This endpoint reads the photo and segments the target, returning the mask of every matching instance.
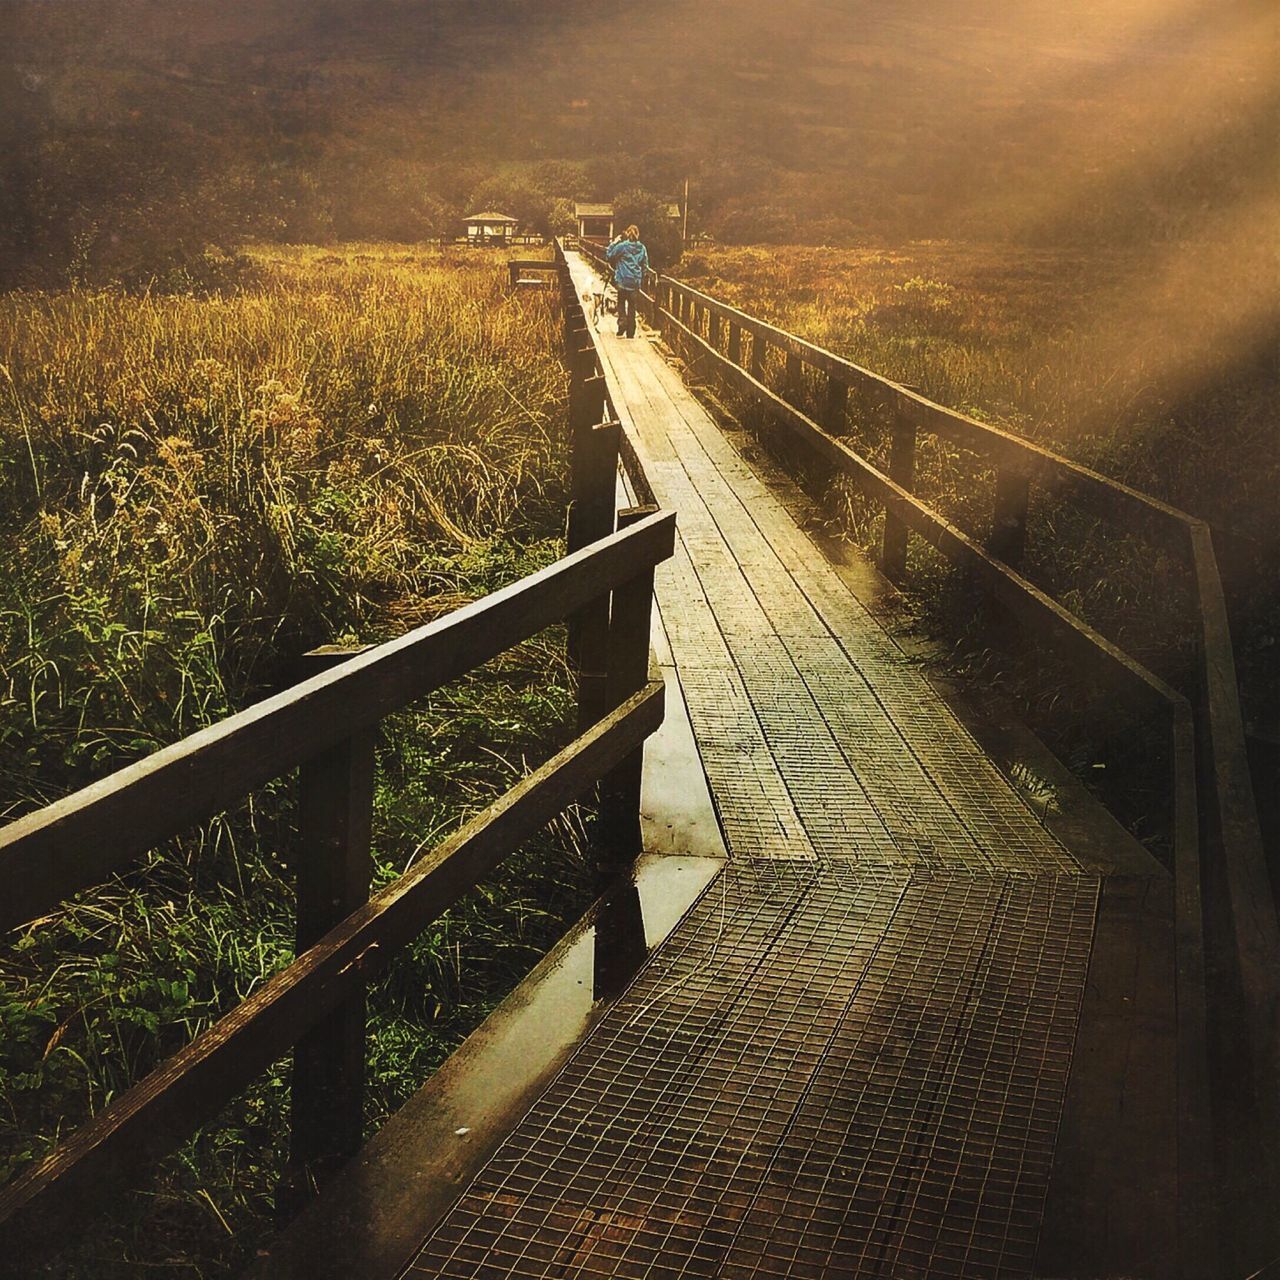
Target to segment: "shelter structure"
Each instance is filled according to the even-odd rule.
[[[494,211],[485,211],[469,215],[465,218],[466,238],[469,243],[480,243],[484,244],[497,243],[506,244],[512,242],[519,220],[509,215]]]
[[[611,202],[601,203],[591,203],[575,202],[574,213],[577,224],[579,238],[605,244],[617,234],[615,205]],[[665,217],[677,223],[682,216],[678,203],[672,202],[664,206]]]
[[[575,203],[574,212],[580,238],[607,242],[613,238],[615,211],[612,203],[580,203]]]

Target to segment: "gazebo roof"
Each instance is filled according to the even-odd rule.
[[[504,223],[517,224],[519,219],[499,212],[486,211],[467,215],[463,220],[467,222],[480,223]]]

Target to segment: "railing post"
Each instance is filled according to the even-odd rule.
[[[597,366],[595,349],[579,305],[575,319],[581,322],[570,328],[570,352],[569,424],[571,447],[570,503],[566,532],[566,549],[572,553],[614,532],[620,424],[607,420],[606,383]],[[578,722],[580,731],[597,722],[607,709],[605,689],[609,642],[608,600],[591,601],[570,618],[568,626],[568,656],[578,675]]]
[[[595,352],[585,326],[572,332],[569,355],[570,377],[568,410],[571,447],[575,446],[578,432],[584,428],[593,426],[605,419],[604,403],[606,386],[603,376],[596,369]],[[571,458],[571,467],[576,464]]]
[[[300,846],[296,880],[296,953],[301,953],[368,900],[372,874],[371,831],[375,757],[375,731],[363,730],[301,765],[299,775]],[[291,1087],[291,1146],[289,1166],[278,1193],[281,1209],[297,1209],[330,1172],[359,1149],[362,1140],[365,1075],[365,992],[361,983],[346,1000],[300,1038],[294,1048]],[[304,655],[304,673],[309,677],[366,649],[327,646]]]
[[[708,341],[713,350],[719,351],[721,336],[721,315],[713,309],[709,311],[709,330]]]
[[[565,351],[570,363],[571,382],[570,387],[570,396],[573,392],[572,374],[573,376],[572,353],[582,344],[577,334],[585,333],[586,323],[581,304],[576,292],[567,260],[562,259],[559,272],[562,296]]]
[[[646,953],[643,917],[636,882],[626,874],[643,848],[640,812],[643,765],[643,746],[607,774],[600,784],[599,833],[597,843],[597,873],[602,896],[596,913],[593,967],[593,993],[596,999],[606,999],[618,994],[643,963]],[[650,567],[613,592],[610,626],[608,709],[612,709],[643,686],[648,677],[654,572]],[[655,505],[620,510],[617,522],[621,530],[658,511]]]
[[[916,429],[914,421],[900,408],[896,410],[891,430],[891,447],[889,463],[889,477],[903,489],[911,491],[914,480]],[[883,529],[881,555],[881,570],[890,581],[901,582],[906,576],[908,527],[890,511],[886,509]]]
[[[728,358],[736,366],[741,366],[741,339],[742,333],[741,326],[730,320],[729,325],[728,350]]]
[[[997,472],[992,526],[986,549],[1012,568],[1020,568],[1026,545],[1030,482],[1027,476],[1002,467]]]
[[[764,383],[765,341],[759,331],[754,331],[751,338],[751,354],[750,369],[751,375],[757,382]]]
[[[788,352],[786,356],[784,395],[793,405],[800,408],[802,385],[802,362],[800,356],[793,352]]]
[[[613,533],[621,424],[608,422],[578,430],[574,438],[569,551],[576,550]],[[569,658],[578,675],[578,731],[583,732],[609,711],[607,687],[611,643],[608,599],[602,597],[583,606],[568,621]]]
[[[613,591],[610,617],[607,693],[607,709],[614,709],[643,686],[648,678],[654,571],[651,565]],[[643,748],[638,748],[601,780],[599,862],[601,873],[607,875],[628,868],[641,851],[640,801]],[[625,509],[618,513],[618,526],[621,530],[657,512],[655,505]]]
[[[846,429],[847,417],[848,384],[828,373],[826,384],[823,424],[828,432],[834,435],[842,435]]]

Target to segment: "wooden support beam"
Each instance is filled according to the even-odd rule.
[[[911,492],[914,480],[916,433],[914,422],[906,415],[898,414],[893,422],[888,477],[903,490]],[[882,572],[892,581],[900,583],[905,579],[906,573],[908,542],[908,527],[890,507],[886,506],[883,529],[880,563]]]
[[[654,571],[650,565],[613,592],[609,629],[607,700],[609,710],[623,703],[648,680]],[[640,798],[643,752],[641,746],[601,781],[600,862],[603,871],[610,872],[628,868],[641,851]],[[628,508],[618,513],[618,529],[625,529],[658,512],[656,506]]]
[[[741,365],[742,359],[742,331],[741,326],[734,322],[729,322],[728,357],[735,365]]]
[[[823,418],[823,424],[828,431],[834,435],[844,435],[847,425],[847,417],[848,383],[829,373],[826,378],[826,388]]]
[[[591,429],[608,418],[605,409],[606,381],[602,374],[595,371],[595,360],[593,351],[588,355],[586,350],[580,348],[571,359],[568,413],[571,448],[576,446],[578,434]],[[571,469],[574,464],[571,457]]]
[[[708,341],[712,347],[718,350],[720,346],[721,338],[721,318],[718,311],[710,311]]]
[[[620,443],[620,423],[609,422],[576,431],[573,438],[570,505],[567,540],[569,550],[578,550],[613,533],[615,524],[616,490]],[[608,708],[606,678],[610,642],[608,597],[602,596],[585,604],[568,621],[568,657],[578,676],[578,725],[580,732],[599,720]]]
[[[992,528],[986,548],[996,557],[1016,569],[1021,566],[1026,546],[1030,488],[1028,476],[1001,467],[997,472]]]
[[[795,406],[800,407],[803,387],[802,376],[802,362],[798,354],[789,351],[786,356],[784,394]]]
[[[300,954],[368,900],[372,876],[371,829],[375,763],[375,731],[365,729],[305,762],[299,772],[300,849],[297,867],[296,954]],[[281,1209],[295,1212],[336,1167],[356,1152],[362,1141],[365,1076],[365,994],[363,982],[354,982],[348,996],[300,1039],[295,1047],[291,1088],[291,1147],[289,1167],[278,1195]],[[364,651],[367,645],[345,650],[328,646],[306,655],[314,675]]]
[[[764,380],[766,340],[759,331],[753,331],[751,339],[751,350],[750,373],[751,377],[762,384]]]

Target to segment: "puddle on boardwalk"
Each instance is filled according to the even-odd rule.
[[[464,1093],[487,1117],[501,1111],[513,1077],[529,1077],[564,1055],[581,1038],[604,1002],[620,993],[653,949],[660,945],[724,864],[722,859],[676,855],[645,855],[638,860],[631,877],[612,886],[603,896],[592,916],[562,944],[487,1024],[479,1029],[457,1057],[465,1057],[467,1070],[455,1086],[453,1101],[465,1111]],[[470,1111],[472,1125],[482,1117]]]
[[[720,859],[656,855],[639,860],[631,877],[610,887],[598,903],[590,935],[593,957],[592,989],[597,1000],[609,1000],[621,993],[655,946],[667,936],[697,895],[723,865]]]

